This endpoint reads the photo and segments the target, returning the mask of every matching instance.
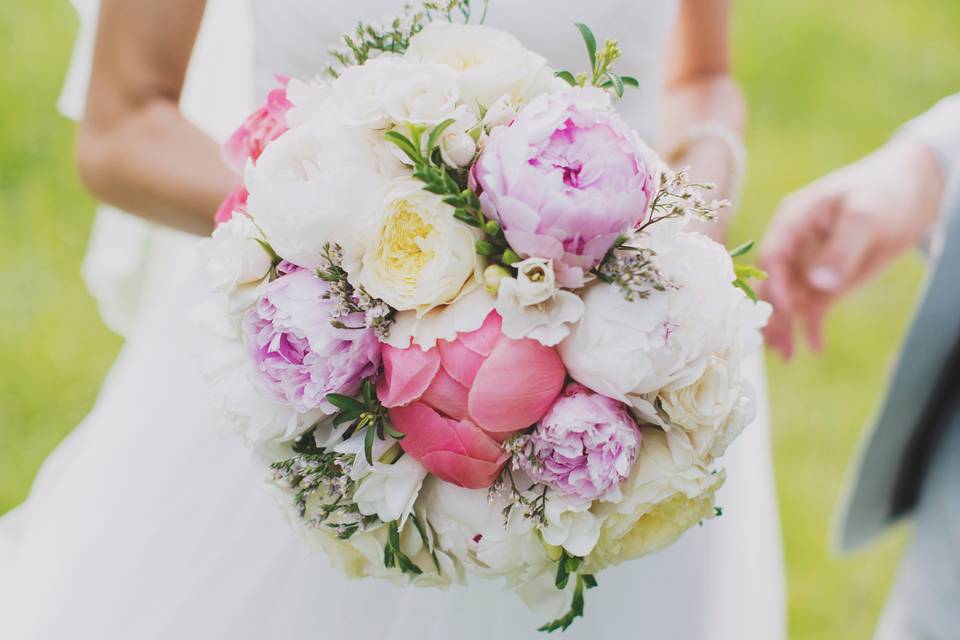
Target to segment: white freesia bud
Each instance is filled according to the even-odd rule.
[[[475,140],[467,133],[461,132],[446,133],[442,138],[440,146],[441,155],[445,163],[452,167],[458,168],[468,166],[476,155],[477,147]]]
[[[516,115],[517,109],[508,95],[504,95],[491,105],[484,116],[483,121],[484,127],[489,130],[499,126],[507,125],[513,120]]]
[[[554,346],[566,338],[570,331],[567,325],[578,321],[583,314],[584,306],[579,296],[571,292],[557,288],[552,261],[539,258],[529,258],[515,265],[518,270],[517,278],[505,278],[500,282],[496,308],[502,319],[503,333],[513,339],[533,338],[546,346]]]

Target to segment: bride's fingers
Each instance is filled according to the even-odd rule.
[[[788,275],[779,264],[773,263],[768,266],[768,279],[762,283],[758,289],[760,297],[770,302],[774,308],[772,315],[764,331],[765,340],[768,346],[778,352],[784,359],[788,359],[792,356],[793,348],[792,327],[793,323],[791,294]]]
[[[827,297],[823,295],[812,295],[808,297],[802,311],[802,320],[806,337],[809,344],[812,350],[817,353],[822,352],[824,345],[824,322],[832,301]]]

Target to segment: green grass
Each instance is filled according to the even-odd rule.
[[[55,100],[69,55],[76,20],[64,0],[36,0],[0,5],[0,197],[5,228],[0,236],[0,503],[0,514],[23,500],[40,462],[91,408],[98,386],[121,342],[102,326],[78,273],[94,208],[75,179],[71,156],[72,126],[55,113]],[[781,195],[881,144],[896,125],[960,86],[960,5],[953,0],[871,0],[779,2],[744,0],[738,3],[735,28],[736,67],[751,102],[751,169],[744,205],[735,227],[733,242],[760,236]],[[904,534],[894,535],[864,554],[844,559],[831,558],[826,547],[830,519],[860,427],[867,421],[881,391],[891,355],[904,328],[922,271],[921,261],[912,256],[844,303],[829,322],[827,355],[819,359],[803,355],[787,367],[771,359],[771,383],[779,496],[783,518],[790,593],[791,638],[798,639],[868,639],[894,571]]]

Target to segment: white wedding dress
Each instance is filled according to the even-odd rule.
[[[332,571],[323,557],[309,554],[262,487],[263,469],[253,465],[238,440],[213,429],[186,314],[204,294],[194,238],[158,228],[115,211],[99,212],[84,273],[108,323],[128,339],[89,416],[44,464],[24,505],[0,519],[0,638],[15,640],[86,640],[328,638],[430,639],[533,638],[540,620],[497,583],[481,581],[446,591],[405,589],[374,581],[351,581]],[[569,638],[643,638],[653,640],[776,640],[785,637],[784,580],[770,451],[769,417],[763,402],[759,416],[724,458],[730,476],[719,497],[725,515],[689,532],[667,551],[602,572],[599,589],[589,592],[585,616],[565,636]],[[327,46],[359,18],[370,19],[397,10],[402,0],[331,2],[316,0],[210,0],[182,102],[186,115],[222,139],[252,106],[253,86],[261,96],[277,73],[308,77],[323,68]],[[648,138],[654,135],[659,56],[676,11],[671,0],[599,0],[588,4],[563,0],[492,0],[487,23],[510,30],[560,68],[582,68],[586,55],[572,22],[587,20],[601,37],[619,37],[626,55],[621,68],[640,77],[642,86],[625,105],[627,116]],[[83,29],[61,107],[74,117],[81,106],[96,14],[96,0],[76,0]],[[762,399],[766,397],[760,359],[751,373]]]

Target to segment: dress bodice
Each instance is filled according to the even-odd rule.
[[[652,135],[662,49],[675,17],[676,0],[599,0],[588,4],[571,0],[490,0],[485,24],[512,32],[527,47],[545,56],[554,68],[577,70],[587,67],[586,52],[574,24],[579,21],[588,23],[600,40],[613,37],[619,40],[624,55],[617,67],[622,74],[637,76],[641,86],[639,91],[631,91],[622,111],[645,136]],[[402,0],[357,0],[353,2],[323,2],[319,0],[252,0],[254,13],[256,86],[261,95],[274,83],[274,74],[305,78],[320,73],[329,60],[328,48],[339,42],[340,35],[354,28],[358,20],[374,21],[384,16],[399,13],[403,4]]]

